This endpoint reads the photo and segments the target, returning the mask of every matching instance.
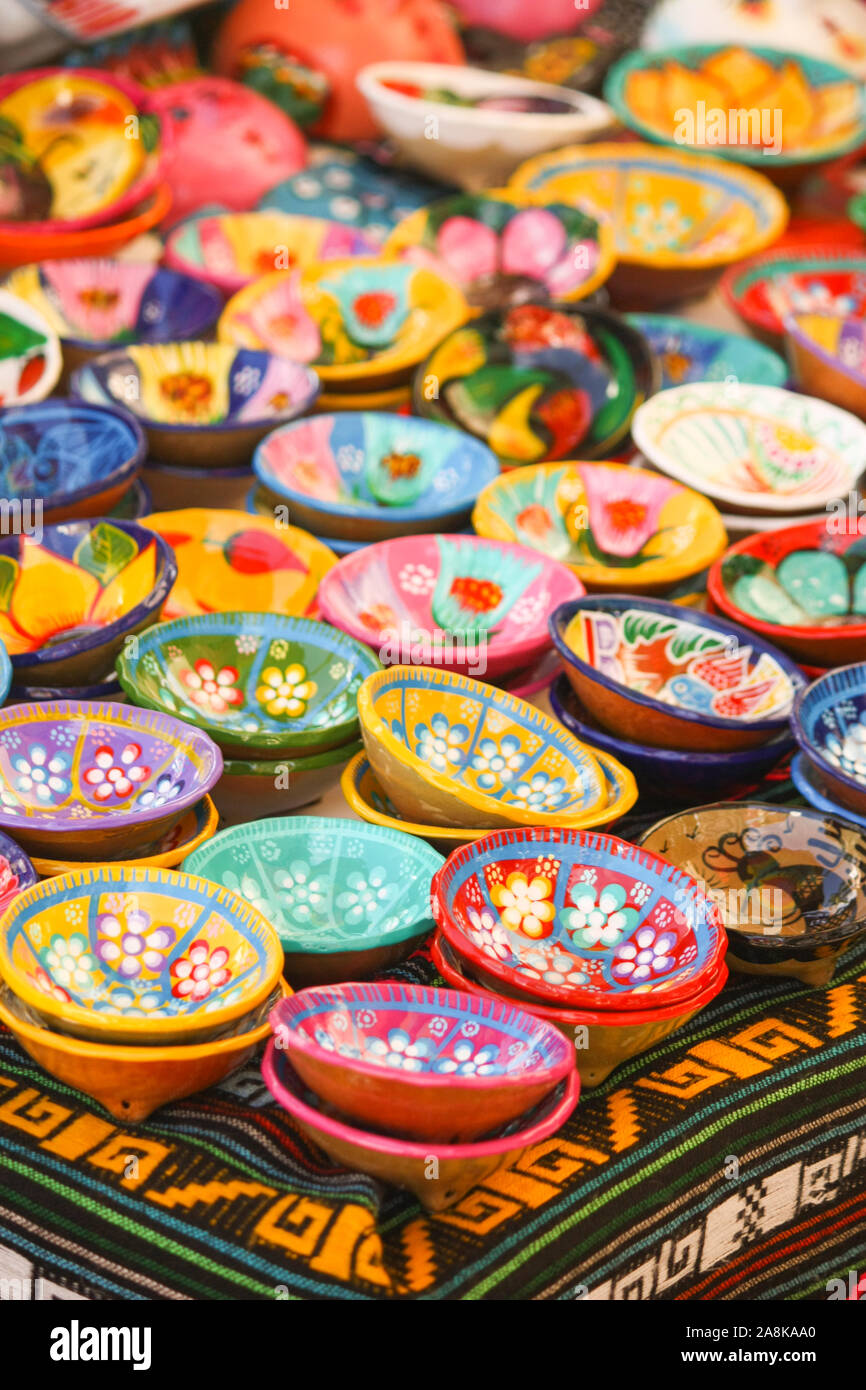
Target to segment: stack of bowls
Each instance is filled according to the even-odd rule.
[[[866,662],[835,669],[820,677],[798,695],[791,717],[791,728],[800,750],[792,764],[792,776],[799,791],[812,806],[866,828],[866,666]]]

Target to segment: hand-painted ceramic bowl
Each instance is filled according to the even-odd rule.
[[[369,649],[326,624],[310,619],[258,613],[212,613],[158,625],[118,658],[118,676],[128,696],[137,704],[171,714],[207,732],[228,756],[278,758],[282,752],[304,757],[357,739],[359,732],[356,697],[359,686],[380,665]]]
[[[414,264],[427,265],[454,278],[470,304],[482,308],[494,308],[519,299],[544,298],[566,302],[582,299],[594,292],[610,276],[615,260],[612,226],[574,207],[557,204],[542,205],[542,200],[518,191],[496,190],[478,194],[456,194],[413,212],[390,233],[384,253],[400,256]]]
[[[36,866],[13,839],[0,832],[0,920],[17,896],[36,883],[40,872]]]
[[[640,846],[666,858],[703,883],[719,908],[728,936],[727,965],[747,974],[792,976],[812,985],[826,984],[832,976],[838,957],[866,934],[866,841],[862,832],[831,817],[809,811],[750,802],[722,803],[687,810],[660,821],[641,837]]]
[[[320,579],[336,562],[336,556],[325,545],[301,529],[279,523],[274,517],[254,517],[242,511],[212,511],[202,507],[153,514],[143,523],[172,547],[177,565],[177,580],[165,605],[165,620],[213,612],[248,611],[295,615],[313,615]]]
[[[247,491],[244,497],[244,510],[251,515],[267,517],[275,516],[275,508],[281,504],[279,498],[259,483]],[[360,550],[370,542],[343,540],[330,536],[323,542],[338,557]]]
[[[433,928],[430,905],[430,882],[444,860],[422,841],[404,833],[347,819],[316,816],[292,816],[242,824],[221,833],[186,860],[183,869],[224,885],[256,907],[278,931],[286,956],[285,974],[296,987],[368,978],[402,960]]]
[[[128,868],[175,868],[198,847],[215,835],[219,818],[216,807],[211,797],[207,795],[182,814],[181,818],[155,839],[152,844],[140,847],[132,858],[124,855],[124,865]],[[72,871],[94,868],[112,861],[101,857],[98,852],[94,861],[50,858],[34,855],[32,863],[39,877],[45,878]]]
[[[164,462],[207,467],[235,467],[248,461],[255,446],[274,425],[296,418],[311,407],[319,391],[317,374],[302,365],[265,353],[202,342],[136,344],[98,357],[72,374],[72,393],[94,403],[120,406],[140,419],[153,453]]]
[[[437,342],[466,319],[470,310],[457,286],[434,271],[380,258],[357,258],[322,262],[299,274],[278,272],[255,281],[230,299],[219,322],[219,340],[249,349],[261,349],[313,366],[329,391],[400,385]]]
[[[477,68],[425,63],[381,62],[364,67],[357,76],[358,86],[374,118],[413,169],[473,191],[497,186],[509,177],[523,160],[574,141],[595,138],[613,126],[613,114],[603,102],[573,90]]]
[[[466,526],[477,493],[499,474],[497,457],[481,442],[425,420],[368,411],[321,415],[280,428],[268,435],[256,449],[252,467],[261,484],[279,501],[287,500],[293,520],[318,535],[353,541],[375,541],[433,530],[454,531]]]
[[[159,838],[213,787],[220,775],[223,757],[209,737],[171,717],[122,704],[67,701],[8,706],[0,711],[0,820],[29,851],[52,857],[62,855],[77,859],[115,859]]]
[[[627,315],[627,321],[646,337],[661,369],[661,388],[666,389],[695,382],[736,380],[754,385],[784,386],[788,378],[786,362],[774,352],[743,335],[728,332],[684,318],[670,315],[636,313]]]
[[[249,463],[237,468],[220,467],[212,469],[173,466],[149,460],[141,473],[151,493],[153,505],[147,510],[154,512],[169,512],[198,507],[203,497],[207,497],[209,511],[238,510],[243,508],[252,476]],[[263,514],[274,517],[275,498]]]
[[[37,502],[41,507],[41,520],[49,525],[81,517],[105,516],[125,494],[141,468],[146,448],[143,435],[135,420],[110,409],[75,401],[54,400],[5,410],[0,415],[0,491],[10,502],[19,501],[23,510]]]
[[[375,255],[377,246],[360,233],[340,223],[306,216],[293,216],[277,211],[254,211],[197,217],[176,226],[166,240],[165,259],[167,265],[216,287],[225,294],[231,295],[263,275],[282,270],[292,270],[330,259]]]
[[[866,321],[827,314],[805,313],[792,316],[785,321],[786,343],[792,367],[792,375],[799,389],[812,396],[816,396],[866,419]]]
[[[866,832],[866,815],[859,815],[840,804],[838,800],[828,794],[821,783],[820,775],[814,763],[803,752],[798,752],[792,759],[790,765],[790,775],[795,788],[806,803],[814,809],[822,812],[837,821],[843,821]]]
[[[0,540],[0,636],[10,655],[17,685],[74,686],[93,683],[111,673],[116,655],[127,638],[157,621],[178,572],[170,548],[161,538],[136,523],[91,519],[45,527],[36,534],[23,533]]]
[[[695,484],[707,495],[735,511],[797,513],[826,506],[855,487],[866,459],[866,425],[847,412],[823,401],[778,388],[735,383],[695,383],[659,393],[638,410],[633,421],[633,441],[655,468],[679,481]]]
[[[433,668],[397,665],[367,678],[358,694],[358,707],[366,752],[378,779],[399,812],[414,822],[472,829],[519,825],[582,824],[607,801],[604,777],[591,749],[575,740],[560,724],[529,704],[481,682]]]
[[[62,360],[59,340],[46,318],[27,302],[4,289],[0,289],[0,408],[25,405],[43,400],[54,389],[60,375]]]
[[[828,672],[798,694],[791,717],[791,727],[800,749],[814,766],[819,787],[842,807],[866,817],[866,661]]]
[[[304,1086],[274,1038],[265,1053],[262,1070],[267,1087],[301,1132],[341,1167],[370,1174],[382,1181],[410,1190],[427,1210],[442,1211],[501,1167],[517,1165],[523,1153],[530,1152],[562,1127],[576,1106],[579,1089],[578,1074],[574,1072],[534,1109],[500,1131],[498,1136],[463,1144],[438,1144],[431,1153],[431,1141],[411,1141],[348,1125]],[[431,1159],[435,1159],[438,1176],[431,1179]]]
[[[729,305],[761,340],[771,346],[782,346],[786,319],[793,314],[817,313],[859,318],[866,312],[866,256],[848,248],[818,246],[770,251],[729,269],[722,282],[721,289]]]
[[[615,225],[617,264],[608,286],[614,303],[630,310],[652,309],[708,291],[726,266],[771,246],[784,229],[789,214],[785,200],[769,180],[751,169],[682,150],[659,149],[643,143],[604,143],[561,149],[527,162],[512,176],[512,186],[544,195],[547,200],[580,206],[594,216],[609,218]]]
[[[634,412],[654,392],[658,374],[646,340],[618,316],[597,308],[556,306],[536,302],[486,314],[446,336],[417,370],[413,383],[413,412],[458,428],[482,440],[508,468],[571,457],[604,458],[627,436]]]
[[[406,1138],[446,1143],[468,1143],[514,1120],[539,1103],[575,1070],[575,1052],[555,1029],[508,1003],[496,1005],[465,994],[397,983],[380,983],[309,989],[277,1005],[270,1016],[277,1047],[285,1051],[297,1076],[324,1102],[352,1121]]]
[[[659,799],[690,804],[736,794],[760,781],[791,749],[793,741],[787,729],[757,747],[720,751],[683,750],[640,743],[611,734],[584,708],[566,676],[562,673],[550,691],[550,703],[554,714],[577,739],[592,746],[598,760],[604,752],[628,767],[635,776],[641,791]]]
[[[818,520],[748,537],[732,547],[711,567],[707,588],[713,606],[731,620],[767,638],[801,662],[824,667],[850,663],[861,658],[866,648],[866,519],[846,516],[847,499]]]
[[[611,836],[557,828],[499,831],[454,852],[435,876],[431,890],[434,918],[443,934],[460,954],[522,995],[580,1009],[638,1010],[659,1003],[690,1002],[717,970],[725,951],[725,936],[718,910],[699,882],[661,858]]]
[[[299,216],[325,219],[356,228],[375,245],[383,243],[392,228],[416,209],[425,206],[448,191],[442,184],[421,178],[393,165],[384,167],[371,158],[344,147],[324,145],[309,149],[310,163],[307,168],[271,187],[258,202],[259,209],[270,209]]]
[[[570,566],[588,589],[641,593],[667,592],[672,586],[701,572],[723,552],[727,538],[719,513],[706,497],[654,473],[615,463],[540,464],[512,471],[489,484],[479,496],[471,519],[478,535],[522,544]]]
[[[324,577],[318,593],[321,613],[330,623],[373,647],[384,664],[419,664],[491,678],[500,676],[538,659],[550,646],[546,617],[552,606],[583,594],[581,582],[564,566],[522,546],[470,536],[433,535],[382,541],[346,556]]]
[[[265,818],[281,816],[317,801],[339,781],[345,765],[362,750],[362,741],[358,739],[322,752],[300,757],[283,755],[270,760],[234,759],[224,761],[223,775],[212,793],[223,825],[236,825]]]
[[[15,267],[52,259],[81,258],[91,256],[112,257],[132,241],[152,230],[165,218],[171,208],[171,195],[167,184],[161,182],[154,192],[116,223],[72,232],[0,231],[0,269],[6,271]]]
[[[609,732],[657,747],[719,752],[755,747],[786,731],[794,697],[806,682],[797,665],[777,649],[723,619],[659,600],[610,595],[579,599],[556,609],[549,619],[551,636],[564,664],[565,673],[584,707]]]

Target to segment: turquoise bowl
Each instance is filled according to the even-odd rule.
[[[785,386],[790,373],[785,362],[778,354],[747,336],[728,332],[678,316],[652,313],[632,313],[625,316],[627,321],[645,337],[660,369],[662,390],[695,382],[736,380],[756,385]]]

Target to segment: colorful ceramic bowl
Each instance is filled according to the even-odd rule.
[[[661,388],[666,389],[695,382],[739,380],[746,383],[782,387],[789,377],[785,361],[775,353],[745,336],[727,332],[671,314],[627,314],[627,321],[646,338],[661,369]]]
[[[307,1139],[319,1147],[339,1166],[362,1172],[399,1187],[408,1188],[427,1210],[442,1211],[502,1166],[515,1166],[525,1152],[529,1153],[562,1127],[576,1106],[579,1089],[578,1073],[574,1072],[537,1107],[500,1131],[499,1136],[464,1144],[439,1144],[431,1154],[431,1141],[418,1142],[384,1135],[375,1130],[357,1128],[345,1123],[304,1086],[274,1038],[268,1046],[261,1069],[268,1089]],[[436,1160],[437,1178],[431,1179],[431,1158]]]
[[[115,657],[127,638],[156,622],[178,572],[169,545],[136,523],[91,519],[40,528],[38,534],[19,534],[0,540],[0,638],[9,652],[17,685],[37,684],[75,686],[105,677],[112,671]]]
[[[657,823],[641,837],[640,846],[666,858],[703,883],[719,908],[728,936],[727,963],[734,969],[748,974],[792,976],[812,985],[826,984],[832,976],[838,956],[866,935],[866,843],[861,832],[831,817],[809,811],[751,802],[723,803],[683,811]]]
[[[795,694],[806,685],[798,666],[781,652],[725,620],[659,600],[612,595],[585,598],[562,605],[549,617],[550,632],[564,665],[566,675],[584,707],[607,731],[658,747],[720,752],[759,746],[786,730]]]
[[[824,313],[857,318],[866,314],[866,256],[848,248],[818,246],[770,251],[731,268],[722,281],[721,289],[729,305],[761,340],[772,346],[782,346],[786,319],[793,314]]]
[[[823,812],[835,820],[845,822],[866,831],[866,815],[859,815],[840,804],[838,800],[829,795],[821,784],[820,775],[814,763],[803,752],[799,752],[791,759],[790,770],[791,780],[804,801],[814,809]]]
[[[175,868],[198,847],[215,835],[219,818],[216,807],[211,797],[206,795],[186,812],[151,844],[140,848],[134,858],[123,856],[126,868]],[[73,859],[55,859],[34,855],[32,863],[36,872],[42,879],[63,873],[93,868],[112,861],[98,858],[91,863]]]
[[[735,383],[695,383],[659,393],[637,411],[633,424],[634,442],[654,467],[680,481],[693,483],[714,500],[736,510],[794,513],[826,506],[855,487],[866,459],[866,426],[849,413],[821,400],[776,388]]]
[[[298,987],[366,978],[396,964],[433,930],[430,903],[430,882],[444,860],[422,841],[404,833],[347,819],[317,816],[296,816],[253,821],[222,832],[185,862],[183,869],[221,884],[246,899],[263,914],[278,932],[286,955],[286,975]]]
[[[584,458],[606,458],[628,434],[634,412],[657,388],[657,370],[645,339],[621,318],[599,308],[552,306],[535,302],[487,314],[450,333],[417,370],[413,384],[414,413],[456,427],[484,441],[505,466],[512,467],[578,455]]]
[[[60,375],[62,360],[59,340],[45,317],[25,301],[0,288],[0,408],[25,405],[43,400],[54,389]]]
[[[309,149],[310,163],[305,169],[273,186],[259,200],[258,207],[301,216],[325,219],[356,228],[377,246],[383,242],[392,228],[416,209],[424,206],[447,191],[440,183],[428,181],[393,165],[385,167],[353,150],[335,145],[314,146]]]
[[[594,292],[610,275],[615,261],[612,225],[565,204],[543,204],[542,199],[514,190],[494,190],[483,193],[452,195],[413,212],[390,233],[384,253],[402,257],[414,264],[427,265],[454,278],[471,305],[486,309],[540,296],[566,302],[582,299]]]
[[[5,834],[0,833],[0,919],[19,895],[36,883],[40,871],[15,841]]]
[[[305,216],[293,216],[276,211],[253,211],[196,217],[175,227],[166,240],[165,257],[167,265],[216,287],[229,296],[263,275],[282,270],[290,270],[333,259],[375,255],[376,245],[360,233],[338,222]]]
[[[5,270],[35,262],[42,262],[52,258],[61,259],[95,256],[112,257],[132,241],[152,230],[165,218],[171,208],[171,194],[167,184],[161,182],[153,193],[118,222],[75,232],[41,233],[34,231],[0,231],[0,269]]]
[[[236,511],[243,508],[252,476],[249,464],[237,468],[221,467],[209,469],[198,467],[181,467],[147,461],[141,476],[146,482],[154,503],[148,510],[155,512],[166,512],[198,507],[205,495],[211,511],[231,510]],[[274,517],[274,502],[270,503],[264,514]]]
[[[92,402],[122,407],[140,419],[153,453],[164,462],[207,467],[232,467],[249,461],[253,448],[275,424],[296,418],[311,407],[320,389],[316,374],[301,364],[265,353],[200,341],[158,344],[137,344],[98,357],[72,374],[72,393]]]
[[[165,605],[164,618],[170,619],[214,612],[247,611],[294,615],[315,615],[316,594],[322,577],[336,562],[336,556],[322,543],[301,529],[279,523],[274,517],[254,517],[242,511],[212,511],[201,507],[152,514],[144,523],[171,545],[177,564],[177,581]]]
[[[324,577],[318,593],[322,616],[357,640],[370,643],[384,664],[417,664],[493,678],[537,660],[550,647],[546,617],[552,606],[583,594],[583,586],[566,567],[522,546],[470,536],[424,535],[380,542],[347,555]]]
[[[345,765],[362,750],[362,743],[359,739],[322,752],[300,757],[282,755],[276,760],[231,759],[224,762],[223,775],[212,793],[223,825],[234,825],[283,815],[314,803],[339,781]]]
[[[126,493],[141,467],[146,448],[143,434],[135,421],[117,411],[76,401],[55,400],[4,410],[0,416],[0,489],[4,498],[21,503],[22,513],[36,502],[40,506],[42,522],[52,524],[81,517],[105,516]]]
[[[847,501],[817,520],[747,537],[729,549],[711,568],[707,586],[712,605],[735,622],[764,636],[802,662],[829,668],[858,660],[866,649],[866,520],[846,516]]]
[[[218,1035],[269,998],[281,977],[283,957],[277,934],[259,912],[232,893],[204,879],[166,869],[131,869],[126,866],[103,866],[48,878],[19,896],[0,924],[0,974],[15,994],[57,1031],[101,1042],[148,1045],[201,1043]]]
[[[816,680],[797,696],[791,718],[791,727],[800,749],[814,766],[819,787],[841,806],[861,816],[866,816],[866,661],[834,670]]]
[[[170,714],[206,731],[228,755],[278,758],[284,752],[303,757],[358,739],[356,695],[362,681],[380,666],[370,650],[322,622],[304,618],[254,613],[211,613],[158,625],[118,658],[117,671],[123,688],[134,703]]]
[[[594,216],[612,220],[616,238],[617,265],[608,285],[614,303],[631,310],[654,309],[668,303],[707,292],[727,265],[757,253],[777,240],[787,223],[788,211],[784,198],[768,179],[751,169],[682,150],[664,150],[641,143],[604,143],[561,149],[527,162],[512,176],[511,185],[567,205],[578,205]]]
[[[556,828],[497,831],[453,853],[434,878],[431,893],[436,924],[457,952],[517,995],[576,1009],[629,1011],[691,1001],[716,973],[725,951],[725,936],[718,910],[701,883],[663,859],[609,835]]]
[[[361,69],[356,82],[370,109],[371,114],[410,166],[431,176],[473,191],[500,185],[523,160],[574,141],[596,138],[613,126],[613,113],[604,103],[574,90],[472,67],[402,61],[374,63]]]
[[[260,484],[249,489],[244,496],[244,510],[252,515],[269,517],[275,515],[275,507],[281,505],[278,497]],[[336,557],[349,554],[364,547],[369,542],[341,540],[331,536],[324,542]]]
[[[433,668],[397,665],[367,678],[357,696],[365,749],[378,779],[402,814],[413,822],[473,829],[514,825],[582,824],[606,802],[604,777],[591,749],[576,740],[557,723],[529,704],[481,682]]]
[[[499,474],[497,457],[480,442],[428,421],[366,411],[323,415],[276,429],[257,446],[252,467],[261,484],[278,500],[288,501],[293,519],[316,534],[350,541],[374,541],[432,530],[455,531],[466,525],[477,493]]]
[[[787,348],[791,363],[793,377],[799,389],[810,395],[819,397],[857,415],[862,419],[866,418],[866,321],[833,315],[809,313],[790,316],[785,323]]]
[[[395,982],[310,989],[276,1005],[270,1017],[277,1047],[286,1053],[297,1076],[323,1101],[354,1122],[406,1138],[446,1143],[468,1143],[516,1119],[540,1102],[575,1070],[575,1052],[555,1029],[508,1003],[496,1005],[465,994]]]
[[[354,258],[320,263],[299,274],[274,273],[254,281],[230,300],[219,322],[219,340],[249,349],[260,349],[312,365],[329,391],[358,389],[362,385],[377,389],[401,384],[437,342],[466,319],[470,311],[458,288],[438,273],[398,262],[375,258]]]
[[[487,486],[478,497],[472,519],[478,535],[523,544],[570,566],[588,589],[640,593],[664,592],[681,581],[701,572],[723,552],[727,538],[718,511],[706,497],[656,474],[623,465],[600,463],[539,464],[511,472]]]
[[[759,746],[736,750],[714,751],[683,750],[640,743],[610,733],[584,708],[566,676],[562,673],[549,692],[552,712],[575,737],[593,747],[597,760],[605,752],[630,769],[636,778],[641,792],[663,801],[683,802],[692,805],[696,802],[735,795],[757,784],[791,749],[794,742],[787,729]]]
[[[173,718],[123,704],[65,701],[8,706],[0,711],[0,825],[8,827],[27,850],[50,857],[61,855],[76,859],[116,859],[159,838],[214,786],[223,768],[219,748],[205,735]]]

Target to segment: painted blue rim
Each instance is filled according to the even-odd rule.
[[[836,820],[856,829],[866,829],[866,816],[860,816],[849,809],[833,801],[815,786],[809,775],[810,761],[806,754],[800,750],[791,761],[790,768],[791,778],[797,790],[813,809],[829,814]]]
[[[46,701],[83,700],[114,701],[122,696],[122,687],[116,677],[99,684],[80,687],[11,687],[8,693],[10,701],[19,704],[41,703]]]
[[[11,661],[4,643],[0,639],[0,693],[0,704],[5,702],[12,688],[13,670]]]
[[[152,292],[155,280],[166,287],[183,285],[186,290],[207,291],[198,295],[198,305],[194,296],[185,313],[182,338],[197,337],[208,331],[214,326],[224,307],[224,298],[215,287],[186,273],[161,265],[154,265],[152,278],[146,283],[142,295],[142,301],[148,292]],[[85,339],[60,335],[61,343],[93,353],[100,354],[118,349],[118,340]],[[150,336],[137,324],[134,341],[149,344],[159,344],[180,340],[173,331],[168,337]]]
[[[818,678],[799,693],[795,699],[790,718],[792,732],[800,749],[808,761],[816,765],[830,782],[839,782],[866,798],[866,782],[859,781],[829,762],[807,728],[807,721],[814,722],[828,707],[832,708],[846,698],[862,696],[866,708],[866,661],[837,668]]]
[[[646,337],[653,352],[657,354],[656,338],[663,334],[678,335],[687,345],[689,339],[718,345],[742,356],[750,363],[742,369],[747,373],[739,379],[749,384],[784,387],[790,379],[788,366],[780,355],[747,335],[721,330],[675,315],[636,312],[624,314],[626,320]]]
[[[130,436],[128,456],[114,471],[91,483],[70,491],[56,493],[50,501],[43,498],[44,514],[50,525],[51,515],[126,482],[132,485],[146,457],[147,443],[142,427],[129,413],[108,405],[100,405],[77,398],[52,398],[44,401],[10,408],[0,411],[0,435],[7,428],[26,421],[44,423],[47,427],[54,423],[62,423],[72,415],[85,416],[101,420],[110,419],[128,431]],[[36,494],[24,494],[32,498]]]

